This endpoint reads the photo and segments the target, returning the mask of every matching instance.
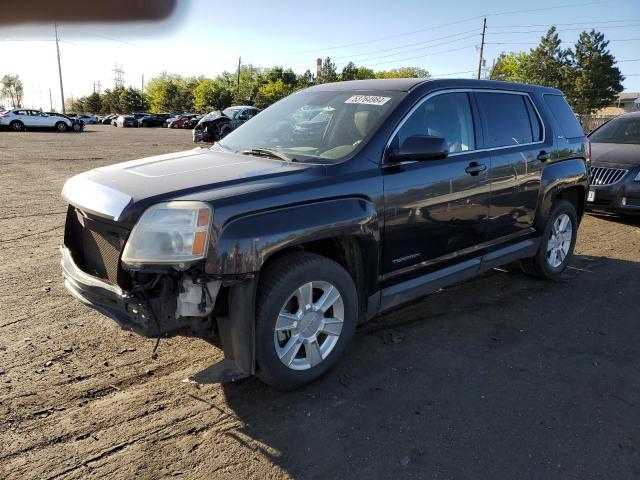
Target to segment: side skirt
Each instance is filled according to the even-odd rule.
[[[540,238],[532,238],[509,245],[477,257],[466,260],[459,263],[400,283],[383,289],[380,293],[381,299],[379,313],[424,296],[440,288],[472,278],[495,267],[535,255],[540,243]]]

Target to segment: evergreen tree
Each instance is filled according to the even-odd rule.
[[[319,83],[329,83],[334,82],[338,80],[336,65],[331,61],[330,57],[326,57],[322,62],[320,74],[320,78],[316,81]]]
[[[96,92],[94,92],[85,98],[85,111],[89,113],[96,114],[101,112],[101,96]]]
[[[539,45],[530,51],[525,62],[525,76],[523,80],[531,84],[547,86],[560,89],[566,93],[572,85],[571,50],[561,48],[561,41],[557,33],[555,26],[552,26],[542,38]]]
[[[357,77],[358,70],[356,66],[353,62],[350,61],[343,69],[341,74],[340,76],[340,80],[343,81],[355,80]]]
[[[590,114],[599,109],[611,104],[616,97],[623,89],[622,82],[624,78],[619,70],[615,65],[615,59],[608,49],[609,41],[605,40],[602,33],[592,30],[588,32],[582,32],[575,46],[575,52],[573,56],[575,68],[574,76],[575,82],[574,87],[569,96],[570,101],[577,114]]]

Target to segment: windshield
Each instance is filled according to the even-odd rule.
[[[277,151],[295,160],[320,160],[337,161],[346,158],[367,141],[385,117],[399,101],[404,93],[382,91],[374,92],[308,90],[291,95],[273,105],[231,133],[219,142],[222,147],[235,151],[245,151],[253,149],[267,149]]]
[[[622,118],[612,120],[595,131],[589,138],[592,143],[609,143],[632,144],[640,144],[640,117]]]
[[[226,109],[221,112],[226,116],[230,118],[234,118],[235,114],[241,110],[243,109],[240,107],[230,107]]]

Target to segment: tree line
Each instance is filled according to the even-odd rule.
[[[605,40],[604,35],[594,30],[582,32],[573,48],[564,48],[555,27],[552,26],[541,39],[539,45],[529,51],[502,53],[491,70],[489,79],[541,85],[557,88],[563,92],[575,113],[582,115],[587,115],[611,104],[619,93],[623,91],[622,82],[624,78],[616,64],[616,60],[608,49],[609,41]]]
[[[101,93],[96,92],[84,97],[73,99],[68,99],[65,105],[67,111],[99,114],[140,112],[149,111],[153,113],[170,112],[192,112],[203,113],[213,110],[221,110],[231,105],[246,104],[264,108],[295,91],[316,84],[361,79],[414,77],[415,78],[426,78],[430,76],[427,70],[416,67],[406,67],[382,71],[377,71],[350,62],[339,72],[330,57],[323,59],[318,79],[309,69],[302,74],[297,74],[292,70],[277,66],[268,69],[258,68],[251,65],[242,65],[239,72],[224,72],[213,78],[200,77],[186,77],[176,74],[165,72],[149,81],[144,92],[134,87],[106,89]]]
[[[237,73],[225,71],[213,78],[184,76],[165,72],[149,81],[144,92],[134,87],[117,87],[75,99],[70,98],[64,103],[68,112],[101,114],[141,112],[192,112],[203,113],[213,110],[221,110],[231,105],[246,104],[264,108],[295,91],[319,83],[364,79],[413,77],[418,78],[430,78],[429,71],[418,67],[408,67],[378,71],[349,62],[340,72],[328,56],[322,61],[318,77],[307,69],[302,75],[280,66],[265,69],[243,64]],[[541,85],[558,88],[563,92],[575,112],[579,114],[590,114],[611,104],[623,88],[622,83],[624,79],[602,33],[593,30],[582,32],[573,48],[564,48],[555,27],[551,26],[537,46],[528,51],[502,52],[488,74],[489,79]],[[18,76],[4,75],[0,81],[0,94],[5,105],[21,106],[24,90],[22,83]]]

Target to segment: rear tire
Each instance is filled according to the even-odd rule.
[[[353,337],[358,316],[358,296],[353,280],[347,271],[335,261],[316,254],[300,252],[283,256],[272,263],[261,277],[258,291],[256,309],[256,349],[257,375],[266,383],[276,388],[285,390],[297,388],[320,377],[333,367]]]
[[[83,130],[82,125],[78,123],[74,123],[72,127],[73,131],[77,133],[79,133]]]
[[[535,256],[520,261],[521,268],[527,275],[550,280],[558,278],[565,269],[572,257],[577,236],[578,224],[576,210],[572,203],[562,199],[556,201],[553,205],[543,232],[541,241],[538,251]]]
[[[55,125],[55,127],[58,132],[65,132],[67,129],[67,125],[63,122],[57,122]]]
[[[10,126],[11,130],[17,132],[21,132],[25,130],[24,124],[21,121],[15,120],[11,122],[10,121]]]

